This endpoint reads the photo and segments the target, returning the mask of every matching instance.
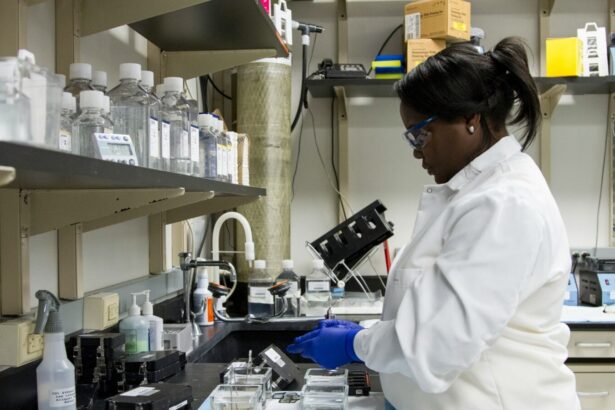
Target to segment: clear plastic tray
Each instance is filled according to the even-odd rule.
[[[305,375],[305,385],[326,385],[343,386],[347,385],[348,369],[333,369],[333,370],[318,368],[311,368],[313,369],[308,369]]]
[[[304,410],[346,410],[348,403],[348,386],[316,385],[305,385],[302,390],[301,409]]]
[[[262,368],[257,368],[253,367],[249,370],[246,366],[238,367],[234,366],[224,374],[224,383],[231,385],[258,385],[262,386],[262,393],[261,401],[264,405],[266,399],[271,398],[272,392],[272,369],[268,367]]]
[[[262,392],[262,387],[259,385],[232,385],[222,384],[217,386],[211,395],[211,410],[262,410],[263,406],[261,402]]]

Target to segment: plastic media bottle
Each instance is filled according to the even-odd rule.
[[[94,137],[95,133],[105,133],[105,120],[103,116],[103,94],[99,91],[90,90],[82,92],[80,96],[82,111],[74,123],[74,132],[77,137],[80,150],[80,154],[88,157],[97,158],[98,154],[96,149]]]
[[[80,99],[80,94],[82,91],[93,90],[91,82],[92,76],[92,68],[90,64],[82,63],[75,63],[70,65],[69,72],[69,82],[63,91],[70,92],[76,99],[76,112],[78,116],[81,112]]]
[[[320,308],[324,309],[322,313],[330,306],[330,278],[325,272],[324,261],[321,259],[313,259],[313,271],[306,279],[306,286],[305,297],[307,301],[307,306],[310,310],[315,309],[319,310],[317,314],[321,314]],[[313,310],[311,314],[315,313]]]
[[[290,288],[286,294],[285,297],[287,304],[287,309],[284,316],[296,317],[300,316],[300,300],[301,294],[300,283],[300,279],[298,274],[294,272],[294,264],[292,260],[282,260],[282,267],[283,269],[276,279],[276,283],[283,280],[289,281]],[[276,305],[276,316],[282,307],[278,302]]]
[[[38,407],[39,410],[71,410],[76,408],[75,371],[73,364],[67,358],[66,349],[64,341],[65,335],[63,331],[59,312],[55,311],[50,311],[45,328],[43,359],[36,370]]]
[[[156,96],[161,100],[159,121],[160,123],[160,170],[169,171],[171,170],[170,159],[170,125],[169,121],[165,120],[167,108],[162,101],[164,94],[164,84],[158,84],[156,87]]]
[[[160,121],[160,116],[161,100],[153,93],[154,77],[153,72],[145,70],[141,72],[141,79],[140,86],[146,91],[148,96],[147,112],[148,122],[147,136],[148,144],[147,167],[155,169],[163,169],[161,160]]]
[[[183,93],[180,93],[180,98],[178,104],[187,114],[188,126],[190,141],[190,154],[192,171],[192,175],[197,176],[202,176],[200,169],[199,155],[199,137],[198,114],[198,101],[191,99],[187,99]]]
[[[183,88],[183,79],[176,77],[168,77],[164,79],[164,96],[162,99],[162,116],[163,120],[168,122],[170,127],[170,171],[190,175],[192,167],[192,161],[190,155],[190,147],[189,126],[186,108],[179,105],[180,99],[180,94]]]
[[[141,310],[137,304],[136,297],[141,293],[131,293],[132,299],[132,305],[129,309],[127,317],[121,321],[119,327],[120,333],[124,334],[126,339],[125,346],[125,352],[128,354],[140,353],[141,352],[148,351],[149,345],[149,333],[150,323],[145,318],[141,316]]]
[[[26,142],[31,140],[30,115],[30,102],[28,97],[22,93],[19,87],[20,80],[19,69],[19,65],[16,59],[12,58],[10,59],[0,59],[0,140],[11,141]]]
[[[199,145],[200,153],[200,160],[201,164],[200,168],[203,172],[201,176],[212,179],[217,179],[217,137],[213,129],[215,122],[215,118],[210,114],[204,113],[198,115],[199,131],[199,137],[200,141]]]
[[[114,124],[114,132],[118,134],[125,134],[130,135],[135,149],[138,165],[144,165],[148,162],[146,161],[147,147],[147,129],[148,125],[147,116],[147,105],[149,98],[148,94],[138,84],[141,78],[141,64],[126,63],[120,64],[119,71],[120,84],[108,92],[111,102],[111,118]]]
[[[111,118],[110,103],[110,97],[105,95],[103,95],[103,117],[105,121],[104,130],[105,128],[105,133],[113,133],[114,131],[114,124]]]
[[[79,153],[79,142],[78,138],[73,139],[73,129],[74,117],[76,109],[76,101],[72,94],[63,91],[62,107],[60,127],[59,142],[58,149],[66,152]]]
[[[197,286],[193,294],[193,308],[197,313],[204,306],[203,314],[196,315],[195,320],[196,323],[201,326],[206,326],[213,325],[214,321],[213,304],[213,294],[208,290],[209,282],[208,275],[206,271],[198,273]]]
[[[107,92],[107,73],[104,71],[94,71],[92,75],[92,80],[91,84],[93,88],[94,89],[102,92],[105,93]]]
[[[214,117],[216,120],[216,130],[218,151],[217,156],[217,169],[218,179],[226,182],[228,179],[228,162],[229,158],[228,151],[228,146],[230,143],[226,134],[224,130],[224,124],[222,120],[218,117],[214,115]]]
[[[250,318],[267,318],[273,316],[274,312],[274,306],[273,295],[267,290],[274,284],[273,280],[266,271],[266,262],[263,260],[254,260],[254,270],[250,278],[248,286],[248,313]]]
[[[476,27],[472,27],[471,30],[470,37],[470,41],[473,46],[478,52],[480,54],[484,54],[484,49],[482,45],[480,44],[481,42],[485,37],[485,33],[483,29]]]
[[[150,290],[146,290],[143,292],[145,295],[145,301],[142,308],[143,316],[149,323],[149,351],[159,351],[163,350],[163,319],[153,314],[153,305],[150,301]]]

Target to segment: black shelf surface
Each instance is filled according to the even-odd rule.
[[[208,179],[161,171],[146,168],[115,163],[16,143],[0,141],[0,165],[14,167],[16,171],[16,177],[14,181],[2,188],[42,189],[108,189],[153,188],[183,188],[188,192],[198,192],[215,191],[217,196],[243,196],[256,197],[265,195],[265,189],[232,184]]]
[[[334,96],[334,92],[333,87],[340,86],[345,87],[347,97],[396,97],[393,87],[397,80],[355,79],[326,79],[318,80],[314,79],[306,82],[307,87],[311,94],[315,98],[329,98]],[[533,77],[541,93],[546,91],[553,86],[560,84],[566,85],[566,93],[576,95],[584,95],[607,94],[615,92],[615,76],[610,76],[606,77]]]
[[[288,50],[279,36],[272,21],[257,0],[211,0],[196,5],[147,19],[129,24],[132,28],[164,51],[200,51],[266,49],[275,49],[279,56],[288,56]]]

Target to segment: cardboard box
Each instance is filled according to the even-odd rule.
[[[461,0],[422,0],[410,3],[405,6],[405,40],[421,38],[442,39],[449,41],[468,41],[470,38],[470,24],[471,6],[470,2]]]
[[[435,55],[446,47],[446,42],[443,40],[421,39],[415,39],[411,40],[408,40],[406,44],[407,52],[407,72],[410,71],[429,57]]]
[[[581,76],[583,72],[582,55],[582,41],[576,37],[568,38],[550,38],[546,40],[546,77]]]

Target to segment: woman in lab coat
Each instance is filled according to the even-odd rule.
[[[288,350],[308,357],[325,367],[335,367],[359,360],[379,373],[389,409],[580,409],[575,390],[575,376],[565,365],[569,328],[559,321],[570,268],[569,248],[565,228],[557,206],[537,165],[523,151],[532,143],[538,131],[541,115],[537,90],[529,71],[524,44],[517,38],[506,38],[483,55],[468,44],[454,44],[413,69],[395,87],[401,102],[401,117],[406,129],[403,136],[436,184],[424,187],[411,240],[399,254],[389,274],[382,320],[368,330],[345,321],[323,321],[319,328],[295,340]],[[519,141],[506,129],[509,124],[526,125]]]

